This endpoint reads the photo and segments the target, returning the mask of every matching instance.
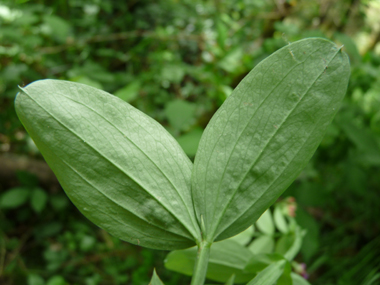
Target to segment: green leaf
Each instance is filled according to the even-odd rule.
[[[254,229],[253,225],[252,225],[244,231],[235,236],[231,238],[230,239],[244,246],[252,239],[254,233]]]
[[[271,212],[268,208],[261,216],[257,221],[256,224],[257,228],[262,232],[266,234],[270,235],[274,234],[275,230],[272,216]]]
[[[137,98],[140,87],[140,85],[141,85],[139,81],[135,81],[131,83],[120,89],[116,91],[114,95],[127,102],[130,102]]]
[[[310,284],[306,279],[299,275],[295,273],[291,273],[291,277],[293,284],[294,285],[310,285]]]
[[[201,128],[196,128],[184,135],[180,136],[177,140],[180,145],[188,156],[195,156],[203,131]]]
[[[47,281],[46,285],[66,285],[68,284],[62,276],[61,276],[56,275],[52,277]]]
[[[164,285],[164,284],[158,276],[155,269],[154,269],[152,277],[150,282],[149,285]]]
[[[275,244],[273,236],[263,235],[258,237],[249,245],[249,250],[254,254],[271,253],[273,252],[274,246]]]
[[[276,244],[275,251],[277,253],[283,255],[290,249],[293,244],[295,240],[295,236],[292,234],[288,234],[280,237]]]
[[[179,130],[181,130],[185,129],[190,126],[193,122],[194,118],[195,107],[194,103],[186,102],[188,101],[179,100],[175,100],[166,104],[165,109],[165,113],[171,126]]]
[[[81,239],[80,244],[79,246],[81,250],[85,252],[89,251],[94,248],[95,245],[97,240],[92,236],[84,235]]]
[[[320,248],[319,235],[319,226],[315,219],[309,214],[305,211],[301,209],[297,209],[296,221],[302,228],[306,229],[305,237],[302,242],[301,249],[302,256],[308,261],[318,250]]]
[[[52,207],[57,211],[61,211],[66,208],[69,204],[69,201],[66,195],[62,194],[56,194],[58,195],[54,195],[49,199],[49,203],[50,201]]]
[[[39,275],[35,274],[30,274],[29,276],[28,274],[27,283],[29,285],[44,285],[45,283],[44,279]]]
[[[30,84],[17,95],[15,103],[17,113],[21,121],[57,177],[68,196],[83,214],[96,224],[118,238],[139,245],[157,249],[177,249],[193,246],[196,239],[200,240],[200,232],[196,221],[190,192],[191,162],[172,136],[158,123],[120,99],[100,90],[77,83],[54,80],[42,80]]]
[[[306,232],[307,231],[303,230],[298,226],[297,226],[294,233],[293,243],[292,244],[288,249],[284,255],[284,259],[285,258],[289,261],[293,260],[296,256],[300,250],[302,245],[303,237],[305,236]]]
[[[285,266],[282,274],[278,280],[276,285],[293,285],[292,278],[291,279],[291,274],[292,268],[290,263],[288,261]]]
[[[247,263],[253,256],[245,247],[231,240],[224,240],[226,241],[219,242],[212,245],[210,255],[207,274],[207,278],[214,281],[225,282],[230,278],[232,274],[235,274],[235,282],[237,283],[246,282],[253,278],[254,273],[247,273],[243,271]],[[197,248],[194,247],[189,249],[173,251],[169,253],[165,261],[165,266],[166,268],[183,274],[191,276],[193,272],[195,262],[197,255]]]
[[[203,217],[206,229],[204,234],[207,240],[221,240],[232,236],[242,231],[262,214],[294,180],[306,165],[321,141],[325,131],[337,112],[346,91],[350,71],[348,57],[329,40],[312,38],[289,44],[261,62],[246,76],[213,117],[204,132],[195,159],[192,178],[192,193],[198,221]]]
[[[347,136],[356,146],[361,152],[359,160],[365,162],[363,163],[376,166],[380,166],[380,148],[375,135],[371,132],[369,128],[358,127],[353,124],[354,118],[353,118],[344,114],[336,118],[337,122]]]
[[[22,205],[26,202],[30,195],[30,189],[26,188],[22,188],[18,187],[20,188],[13,188],[8,190],[0,196],[0,208],[7,209],[11,209],[16,208]]]
[[[281,255],[275,254],[257,254],[252,257],[246,265],[245,269],[243,269],[247,272],[257,273],[257,272],[261,271],[269,265],[280,260],[284,259]]]
[[[282,210],[281,206],[276,206],[274,210],[273,216],[274,220],[276,226],[279,231],[286,234],[289,231],[285,216],[284,215],[282,212]]]
[[[225,284],[226,285],[233,285],[235,280],[235,275],[233,274],[230,278]]]
[[[39,188],[34,188],[31,194],[31,200],[30,202],[32,207],[35,212],[40,213],[46,206],[47,201],[48,197],[46,193],[43,189]]]
[[[63,43],[65,42],[70,33],[71,27],[69,23],[67,21],[60,17],[55,15],[45,15],[43,18],[44,22],[44,26],[43,27],[44,31],[50,35],[58,41],[58,42]]]
[[[282,275],[287,262],[286,260],[281,260],[274,263],[273,263],[258,273],[255,278],[254,278],[246,285],[267,285],[274,284],[280,277]]]

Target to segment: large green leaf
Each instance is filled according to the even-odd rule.
[[[256,273],[245,272],[244,270],[248,261],[253,258],[253,254],[245,247],[232,240],[224,240],[224,241],[213,244],[211,248],[210,256],[208,265],[207,276],[208,279],[221,282],[227,282],[230,277],[234,274],[236,283],[246,282],[253,278]],[[187,249],[174,251],[170,252],[165,260],[165,268],[191,276],[194,269],[194,264],[197,257],[197,247]]]
[[[276,52],[256,66],[242,81],[212,118],[202,137],[195,160],[192,178],[192,192],[198,220],[203,220],[205,225],[205,236],[207,240],[220,240],[233,236],[246,228],[256,220],[278,197],[292,182],[306,165],[318,146],[328,125],[336,114],[346,91],[350,71],[348,57],[333,43],[325,39],[311,38],[290,44]]]
[[[184,248],[194,245],[200,236],[193,209],[190,190],[190,182],[192,163],[175,140],[162,126],[152,119],[118,98],[100,90],[77,83],[53,80],[42,80],[29,85],[18,94],[15,101],[17,114],[57,177],[70,199],[86,217],[115,236],[132,243],[156,249],[173,249]]]

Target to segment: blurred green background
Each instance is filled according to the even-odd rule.
[[[67,198],[15,114],[13,103],[18,88],[38,79],[53,78],[74,81],[101,88],[121,98],[160,122],[178,141],[190,157],[194,157],[199,139],[210,118],[243,77],[261,60],[288,43],[307,37],[326,37],[343,46],[351,61],[351,77],[346,98],[342,107],[311,162],[282,197],[293,196],[298,202],[297,222],[308,230],[301,252],[295,260],[306,263],[311,284],[379,284],[380,270],[380,41],[380,0],[230,0],[156,0],[103,1],[99,0],[0,0],[0,284],[54,285],[73,284],[148,284],[154,267],[166,284],[188,284],[190,279],[165,269],[162,264],[167,252],[150,250],[119,241],[94,225],[81,215]]]

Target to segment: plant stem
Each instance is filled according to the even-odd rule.
[[[192,279],[191,284],[192,285],[203,285],[206,277],[207,270],[210,251],[211,245],[211,243],[204,241],[202,241],[199,245],[198,252]]]

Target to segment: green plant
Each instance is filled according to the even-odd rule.
[[[271,205],[299,174],[313,154],[322,139],[324,132],[338,110],[346,90],[349,76],[349,62],[347,56],[331,42],[324,39],[312,38],[290,44],[276,52],[256,66],[242,81],[212,118],[203,135],[193,164],[170,134],[157,122],[118,98],[97,89],[82,84],[53,80],[38,81],[20,89],[15,102],[17,114],[57,177],[69,197],[82,213],[97,225],[119,238],[135,244],[155,249],[168,250],[181,249],[197,245],[198,251],[191,284],[203,284],[206,274],[211,245],[215,242],[232,237],[246,229]],[[281,259],[261,271],[247,284],[258,284],[275,272],[290,272],[288,260]]]

